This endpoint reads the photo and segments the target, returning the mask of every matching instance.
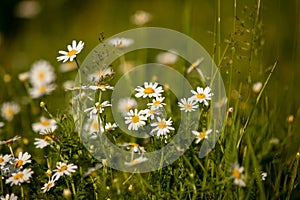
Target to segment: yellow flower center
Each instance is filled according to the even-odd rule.
[[[46,87],[45,86],[41,86],[40,85],[39,90],[41,93],[45,93],[46,91]]]
[[[146,94],[150,94],[154,93],[154,92],[153,88],[149,87],[148,87],[144,89],[144,93]]]
[[[153,101],[153,106],[157,106],[161,104],[161,101],[155,101],[154,103]]]
[[[6,115],[9,116],[13,116],[14,112],[12,108],[8,107],[6,110]]]
[[[238,169],[233,169],[232,172],[233,176],[237,179],[241,179],[241,174]]]
[[[1,156],[0,159],[0,165],[4,160]]]
[[[195,96],[199,99],[204,99],[206,97],[204,93],[200,93]]]
[[[76,54],[78,52],[74,49],[68,52],[68,56],[70,57]]]
[[[17,168],[21,167],[23,164],[23,160],[19,160],[14,163],[14,167]]]
[[[69,168],[65,165],[63,166],[59,169],[58,168],[58,172],[62,172],[68,169]]]
[[[127,144],[130,146],[137,146],[138,148],[139,144],[135,143],[132,142],[132,143]]]
[[[45,187],[46,190],[48,190],[53,186],[53,182],[49,182],[51,183],[48,183]]]
[[[48,136],[45,136],[44,139],[46,141],[52,141],[52,138]]]
[[[165,121],[162,121],[158,122],[158,127],[161,129],[163,129],[167,127],[166,122]]]
[[[44,72],[39,72],[38,77],[40,79],[44,79],[45,75]]]
[[[139,116],[136,115],[131,118],[132,123],[138,123],[140,120]]]
[[[97,121],[93,121],[92,123],[92,127],[94,130],[98,130],[99,128],[98,122]]]
[[[185,110],[191,110],[192,109],[192,105],[190,104],[185,104],[184,107]]]
[[[50,125],[50,121],[49,120],[45,120],[41,122],[41,125],[44,126],[49,126]]]
[[[19,173],[13,176],[14,180],[17,180],[23,178],[24,174],[23,173]]]
[[[200,132],[199,135],[200,138],[202,139],[206,137],[206,132]]]

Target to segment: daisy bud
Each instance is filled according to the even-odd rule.
[[[11,75],[7,74],[5,74],[3,78],[3,79],[5,83],[9,83],[10,82],[12,78]]]
[[[287,118],[287,122],[289,123],[293,123],[294,119],[294,116],[293,115],[289,115]]]
[[[257,94],[261,91],[262,85],[262,83],[260,82],[256,82],[258,83],[253,84],[252,90],[253,88],[254,93],[258,93]]]
[[[130,184],[128,188],[129,191],[132,191],[133,187],[131,184]]]
[[[28,81],[29,77],[29,72],[23,72],[25,73],[21,73],[18,75],[18,79],[22,82],[24,82]]]
[[[300,159],[300,152],[297,152],[296,157],[298,159]]]
[[[67,198],[67,199],[71,197],[72,195],[71,191],[69,190],[71,189],[64,189],[63,192],[63,197]]]
[[[52,175],[52,170],[48,169],[45,173],[48,177],[51,177]]]
[[[40,107],[42,108],[46,107],[46,103],[42,101],[40,103]]]
[[[229,107],[231,108],[228,108],[228,112],[231,113],[233,112],[233,107]]]

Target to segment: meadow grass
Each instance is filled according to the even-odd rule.
[[[32,155],[31,162],[26,164],[26,168],[30,168],[34,173],[29,180],[19,185],[11,185],[6,183],[7,178],[2,169],[0,185],[0,196],[13,193],[21,199],[296,199],[300,198],[299,189],[299,166],[300,152],[299,145],[295,140],[299,139],[294,128],[298,113],[285,116],[286,121],[280,121],[280,103],[286,100],[283,95],[269,96],[268,87],[280,62],[275,56],[273,63],[266,65],[263,58],[264,50],[263,20],[261,16],[261,0],[257,1],[254,7],[238,10],[237,1],[233,1],[233,11],[232,30],[228,37],[222,38],[222,22],[221,7],[222,1],[218,0],[215,24],[215,29],[211,35],[213,39],[211,55],[223,77],[228,99],[225,122],[215,147],[203,158],[198,158],[200,144],[193,143],[180,158],[168,166],[152,172],[142,173],[131,173],[115,170],[107,166],[105,158],[98,160],[89,153],[98,149],[86,149],[76,127],[74,117],[71,113],[72,105],[72,92],[65,91],[59,86],[51,95],[40,98],[33,98],[28,93],[31,87],[28,80],[19,82],[16,77],[11,77],[7,73],[1,72],[3,78],[1,96],[6,101],[14,100],[20,105],[21,111],[16,112],[12,120],[2,118],[5,124],[0,130],[2,143],[0,147],[1,153],[18,157],[19,152],[28,152]],[[75,170],[68,175],[61,176],[55,181],[55,185],[45,192],[41,189],[56,172],[58,162],[77,165]],[[49,131],[41,135],[33,132],[31,125],[39,120],[41,116],[54,120],[57,127],[54,131]],[[117,128],[112,132],[105,132],[110,140],[116,142],[142,142],[137,140],[122,135],[122,131]],[[147,49],[147,51],[134,53],[121,58],[133,60],[137,63],[142,59],[149,59],[158,53]],[[167,108],[169,115],[172,111],[180,113],[175,109],[177,102],[171,92],[166,95],[170,108]],[[46,139],[45,134],[50,145],[42,149],[37,149],[33,144],[37,137]],[[151,144],[144,142],[147,151],[162,147],[164,143],[158,139],[154,139]],[[77,71],[65,73],[56,73],[57,79],[62,80],[74,79]],[[175,69],[184,71],[189,65],[181,59],[178,64],[172,65]],[[99,116],[103,122],[114,121],[107,110]],[[106,95],[99,90],[93,98],[98,99],[110,98]],[[62,110],[56,110],[56,102],[63,102],[66,108]],[[21,139],[11,142],[7,140],[17,135],[22,135]],[[193,28],[186,23],[185,32],[190,32]],[[257,82],[261,82],[261,86],[253,90],[252,86]],[[187,14],[192,6],[188,3],[184,9]],[[110,77],[102,83],[110,83],[116,81]],[[200,125],[205,126],[207,121],[201,117]],[[241,179],[245,184],[236,183],[234,179]],[[112,67],[117,72],[117,60]],[[174,117],[175,128],[179,119]],[[183,19],[189,21],[188,13]],[[75,58],[78,67],[81,64]],[[66,98],[57,100],[61,96]],[[11,160],[12,164],[17,161]]]

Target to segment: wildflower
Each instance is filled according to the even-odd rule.
[[[148,109],[141,110],[142,112],[142,114],[144,114],[146,118],[149,118],[149,116],[151,120],[154,120],[155,116],[157,116],[161,114],[161,113],[160,109],[155,109],[152,108]]]
[[[262,180],[265,181],[267,176],[267,172],[262,172],[261,175]]]
[[[1,111],[1,116],[8,121],[11,121],[15,115],[19,113],[20,112],[20,108],[19,104],[18,104],[14,102],[6,102],[2,104]]]
[[[135,111],[131,110],[128,112],[126,117],[125,118],[125,124],[129,124],[128,126],[128,130],[138,130],[138,128],[145,125],[146,123],[147,118],[144,116],[142,111],[138,111],[137,109],[133,110]]]
[[[94,82],[98,83],[102,81],[105,77],[113,75],[114,72],[113,71],[111,67],[105,67],[96,71],[92,74],[89,77],[89,79],[93,82]]]
[[[212,133],[212,129],[208,129],[210,130],[200,132],[193,130],[192,133],[196,136],[197,140],[195,142],[197,145],[201,140],[205,139],[208,139],[208,135]]]
[[[26,182],[28,182],[31,177],[31,176],[33,173],[33,171],[29,168],[27,168],[22,171],[20,171],[16,173],[12,173],[12,176],[7,179],[5,183],[8,184],[10,183],[11,187],[13,185],[21,185],[21,183]]]
[[[71,163],[72,164],[67,164],[62,162],[58,162],[56,168],[56,169],[52,170],[56,173],[53,176],[53,180],[57,181],[58,179],[64,175],[71,175],[69,174],[74,173],[77,168],[77,166]]]
[[[7,164],[5,163],[7,163],[11,160],[12,156],[8,154],[4,155],[4,157],[1,153],[0,155],[0,166],[3,166]]]
[[[140,153],[138,154],[146,152],[144,148],[145,147],[143,147],[136,143],[131,142],[129,143],[118,144],[118,146],[124,147],[128,150],[131,150],[136,153]]]
[[[262,86],[262,83],[261,82],[257,82],[253,84],[252,88],[253,92],[258,94],[261,90]]]
[[[134,40],[129,38],[113,38],[109,40],[109,43],[114,46],[118,48],[125,48],[129,46],[134,43]]]
[[[67,63],[62,63],[59,67],[60,71],[63,73],[72,71],[76,69],[77,68],[76,63],[72,62],[65,62]]]
[[[187,73],[189,73],[194,69],[196,69],[198,72],[198,68],[197,67],[203,62],[204,58],[203,57],[196,60],[196,61],[191,64],[187,70]],[[201,73],[202,75],[202,72]]]
[[[29,163],[31,163],[30,157],[32,156],[26,152],[24,154],[21,152],[20,152],[17,159],[15,160],[14,164],[13,164],[15,168],[20,168],[26,164]]]
[[[135,90],[138,92],[134,95],[138,98],[143,97],[143,98],[150,97],[160,97],[163,90],[161,86],[158,86],[158,83],[154,82],[156,83],[148,82],[144,82],[144,87],[138,86]]]
[[[130,167],[133,166],[143,163],[149,160],[147,159],[149,158],[144,157],[140,156],[142,157],[139,157],[129,162],[125,162],[125,165]]]
[[[111,131],[116,130],[114,129],[118,127],[117,123],[113,123],[109,122],[105,124],[105,130],[107,131]]]
[[[92,174],[102,167],[103,165],[100,163],[98,163],[94,166],[96,167],[92,167],[88,169],[88,170],[84,175],[84,177],[88,176]]]
[[[155,109],[163,107],[163,106],[167,104],[163,103],[163,102],[165,98],[166,97],[156,97],[156,99],[154,99],[153,98],[152,103],[148,103],[147,106],[149,106],[153,109]]]
[[[25,73],[21,73],[18,75],[18,79],[22,82],[25,82],[29,80],[30,74],[29,72],[23,72]]]
[[[44,184],[44,187],[40,188],[42,189],[42,193],[44,193],[48,191],[53,187],[55,186],[55,180],[51,179],[48,181],[49,182]]]
[[[138,105],[135,99],[128,97],[126,98],[120,99],[119,104],[118,102],[118,107],[119,111],[123,114],[124,117],[129,111],[129,110],[137,108]]]
[[[245,187],[246,185],[244,181],[244,177],[245,178],[243,174],[242,174],[244,170],[244,168],[239,166],[237,163],[234,163],[234,164],[231,171],[232,175],[231,177],[234,178],[234,184],[239,185],[237,186]]]
[[[5,197],[1,197],[1,200],[16,200],[19,198],[15,195],[13,194],[15,193],[10,193],[12,194],[6,194],[6,196]]]
[[[14,136],[14,137],[5,141],[0,141],[0,145],[6,144],[4,145],[9,145],[18,140],[22,138],[19,136]]]
[[[64,51],[60,50],[59,53],[59,54],[63,54],[62,55],[57,57],[58,62],[59,61],[63,61],[64,62],[69,61],[67,60],[73,61],[73,59],[75,59],[77,54],[80,53],[84,46],[84,42],[80,41],[77,43],[74,39],[72,42],[72,45],[67,45],[67,47],[68,51]]]
[[[40,122],[33,123],[32,126],[33,131],[41,133],[46,130],[46,131],[55,132],[53,131],[57,128],[56,121],[54,119],[50,119],[43,117],[41,117],[40,120]]]
[[[136,25],[141,26],[145,24],[151,20],[152,16],[151,14],[142,10],[139,10],[137,11],[133,14],[131,18],[131,22]]]
[[[99,84],[97,85],[92,85],[87,87],[88,89],[95,90],[102,90],[100,91],[112,90],[115,88],[111,86],[106,84]]]
[[[165,65],[173,65],[177,62],[178,58],[177,52],[176,52],[172,50],[171,50],[167,52],[163,52],[157,55],[156,58],[157,62]]]
[[[194,100],[195,100],[200,103],[204,103],[204,105],[208,106],[209,104],[208,105],[208,100],[211,100],[211,96],[213,96],[213,93],[211,93],[211,88],[207,86],[203,91],[203,88],[201,87],[197,87],[196,91],[192,90],[190,91],[195,95],[190,98]]]
[[[98,112],[101,113],[103,112],[105,107],[111,106],[111,104],[107,101],[102,102],[101,104],[98,102],[95,103],[93,107],[88,108],[83,111],[86,112],[90,112],[90,117],[91,119],[93,114],[97,114]]]
[[[96,135],[94,135],[94,133],[98,133],[100,130],[100,133],[103,133],[104,131],[102,124],[102,122],[100,119],[100,126],[99,123],[98,117],[97,115],[93,115],[89,120],[88,118],[88,121],[84,127],[84,130],[88,132],[89,135],[92,135],[92,139],[94,139],[98,136]]]
[[[33,87],[29,89],[30,96],[34,99],[42,97],[42,96],[51,94],[56,88],[56,85],[54,84],[40,84],[42,85],[38,85]]]
[[[53,142],[52,138],[47,135],[43,138],[45,139],[35,138],[34,146],[35,144],[36,148],[40,148],[42,149],[51,144],[50,143],[52,140]]]
[[[167,120],[163,118],[157,117],[157,122],[151,124],[151,126],[152,126],[156,127],[149,133],[152,134],[154,132],[156,132],[156,136],[158,137],[162,136],[166,136],[164,137],[167,138],[167,135],[165,135],[171,131],[169,130],[175,130],[172,126],[173,121],[172,123],[171,117]]]
[[[178,102],[178,104],[180,108],[180,110],[184,110],[186,112],[191,112],[198,108],[197,101],[193,100],[194,99],[188,98],[186,101],[186,98],[184,98],[179,101],[181,102]]]
[[[29,76],[30,82],[34,87],[37,87],[41,85],[47,85],[53,82],[56,78],[56,76],[54,72],[54,69],[48,61],[43,60],[39,60],[39,61],[34,62],[31,68]]]

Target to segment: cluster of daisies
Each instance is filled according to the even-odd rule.
[[[4,141],[0,141],[0,145],[6,145],[9,149],[11,153],[9,154],[0,154],[0,165],[1,175],[4,180],[5,178],[5,184],[10,184],[10,186],[16,185],[19,186],[24,183],[26,183],[30,182],[30,178],[31,178],[33,173],[34,173],[31,168],[26,167],[27,163],[31,163],[30,157],[31,159],[31,155],[28,153],[19,152],[18,156],[16,158],[14,155],[11,144],[13,143],[21,138],[22,137],[16,136],[12,138]],[[14,199],[18,199],[16,198],[18,197],[13,194],[7,194],[5,198],[8,197]]]
[[[122,114],[126,113],[125,122],[128,126],[128,130],[132,130],[136,131],[140,128],[144,126],[149,122],[151,127],[153,127],[149,134],[153,136],[154,135],[160,138],[164,138],[166,142],[166,140],[169,136],[170,131],[174,131],[173,122],[170,116],[168,119],[164,117],[165,113],[163,108],[166,104],[164,103],[165,97],[162,96],[164,89],[155,82],[145,82],[143,86],[137,86],[135,89],[136,92],[135,97],[138,98],[147,98],[150,103],[147,104],[147,108],[142,110],[137,110],[137,102],[132,98],[125,98],[120,100],[119,104],[119,108]],[[199,104],[204,104],[204,106],[208,106],[210,101],[213,94],[211,91],[210,87],[197,87],[195,91],[191,90],[192,96],[188,98],[182,98],[178,104],[181,111],[188,112],[192,112],[196,110],[199,106]],[[210,129],[208,130],[199,132],[195,130],[192,133],[196,135],[197,138],[196,143],[200,142],[203,139],[207,139],[208,135],[213,131]]]

